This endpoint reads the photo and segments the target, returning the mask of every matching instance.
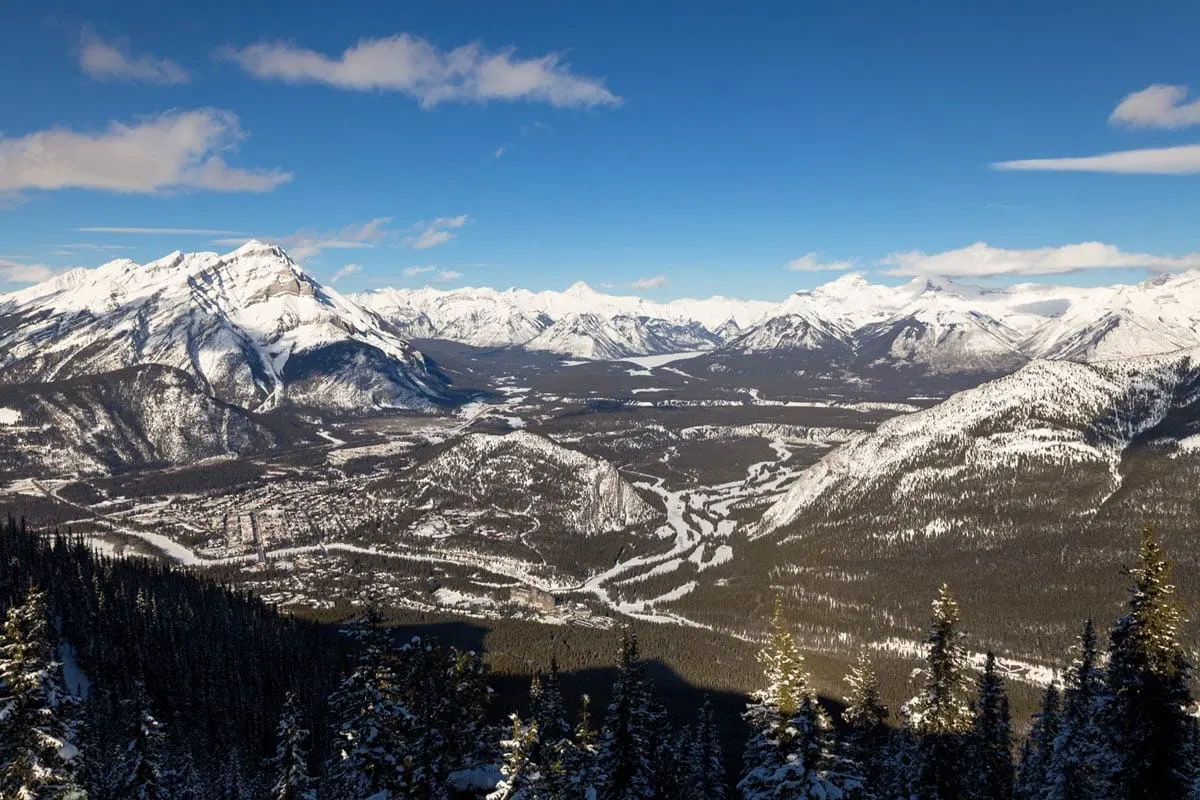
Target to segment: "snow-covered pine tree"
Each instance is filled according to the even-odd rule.
[[[487,800],[556,800],[562,795],[551,794],[545,787],[543,777],[534,756],[541,745],[537,720],[523,723],[517,713],[510,715],[511,729],[510,737],[501,742],[503,761],[501,768],[502,779],[493,792],[487,794]]]
[[[699,711],[697,721],[686,738],[682,761],[684,767],[681,782],[684,797],[700,800],[726,800],[726,777],[720,737],[713,715],[711,704],[707,696]]]
[[[564,773],[567,779],[567,785],[564,796],[572,800],[593,800],[597,795],[599,784],[597,771],[598,737],[592,721],[590,696],[584,694],[582,698],[577,724],[574,730],[571,748],[567,751],[564,766]]]
[[[1054,738],[1046,771],[1046,787],[1042,796],[1047,800],[1103,800],[1105,768],[1104,739],[1099,714],[1104,682],[1093,621],[1088,618],[1079,640],[1077,657],[1066,673],[1061,715],[1057,734]]]
[[[1192,669],[1178,635],[1183,616],[1174,598],[1175,588],[1170,582],[1170,564],[1165,558],[1153,529],[1148,526],[1143,533],[1137,566],[1129,571],[1135,582],[1127,603],[1127,611],[1110,632],[1109,660],[1101,713],[1104,730],[1108,733],[1107,760],[1107,796],[1114,799],[1186,797],[1196,770],[1191,758],[1194,722],[1187,713],[1193,702],[1189,684]]]
[[[0,796],[32,800],[62,797],[75,786],[73,765],[78,750],[73,740],[78,719],[78,704],[67,689],[61,664],[56,657],[56,637],[45,592],[35,588],[29,591],[23,603],[8,609],[0,643],[0,743]]]
[[[921,797],[930,800],[956,800],[964,796],[964,745],[972,723],[972,715],[969,706],[969,666],[962,633],[958,630],[959,609],[947,586],[943,583],[933,604],[932,625],[926,641],[928,648],[925,668],[915,674],[922,682],[921,691],[902,708],[904,716],[918,743],[916,784]]]
[[[612,697],[600,737],[596,759],[599,800],[643,800],[654,797],[656,777],[653,773],[653,744],[650,739],[654,721],[651,709],[651,691],[639,650],[636,635],[627,629],[622,635],[617,672],[612,691]]]
[[[751,730],[744,756],[743,775],[737,786],[746,800],[781,797],[794,798],[837,798],[843,795],[842,790],[826,771],[829,761],[829,719],[809,686],[803,663],[785,619],[781,600],[777,600],[771,622],[771,631],[767,644],[759,654],[766,681],[765,688],[755,692],[748,704],[744,716]]]
[[[399,769],[396,758],[401,743],[397,740],[396,727],[407,712],[398,699],[399,679],[394,668],[386,634],[368,619],[350,628],[349,634],[358,641],[360,649],[356,665],[329,699],[334,722],[333,750],[326,772],[326,790],[330,797],[367,797],[383,791],[398,792],[400,787]]]
[[[1011,800],[1013,793],[1012,737],[1009,704],[1002,678],[998,672],[995,654],[989,651],[986,657],[985,667],[978,680],[977,696],[970,740],[969,796],[981,800]]]
[[[166,744],[164,727],[151,711],[149,699],[142,683],[138,682],[130,699],[123,702],[121,712],[128,731],[125,748],[120,757],[119,781],[116,796],[133,800],[169,800],[169,775],[166,766]]]
[[[531,757],[541,778],[545,794],[550,797],[570,797],[574,778],[568,772],[573,756],[574,743],[562,696],[559,670],[556,659],[552,659],[547,673],[535,675],[531,685],[531,703],[532,721],[537,725],[538,739]]]
[[[884,785],[883,776],[889,733],[887,722],[889,711],[882,701],[879,680],[868,653],[864,648],[844,680],[848,687],[842,718],[845,724],[840,747],[841,757],[848,771],[859,776],[863,784],[862,797],[867,800],[883,796]]]
[[[304,726],[298,700],[294,693],[289,693],[282,709],[277,729],[277,743],[275,755],[266,764],[271,782],[270,800],[314,800],[316,795],[314,782],[308,771],[308,744],[310,733]]]
[[[1052,683],[1047,686],[1042,698],[1039,712],[1035,715],[1031,729],[1022,746],[1015,787],[1016,796],[1025,800],[1040,800],[1046,792],[1050,765],[1053,754],[1054,741],[1058,734],[1060,725],[1060,692],[1056,684]]]

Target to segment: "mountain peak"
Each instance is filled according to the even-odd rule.
[[[236,257],[242,257],[254,255],[258,255],[280,257],[291,261],[291,259],[285,251],[277,245],[254,239],[250,239],[227,256],[227,258]]]
[[[598,294],[589,284],[581,280],[574,283],[565,290],[565,294],[571,295],[577,297],[590,296]]]

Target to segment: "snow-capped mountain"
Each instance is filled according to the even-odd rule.
[[[765,513],[759,529],[761,533],[787,526],[806,512],[834,518],[870,498],[887,507],[905,508],[908,515],[951,514],[959,493],[977,499],[986,492],[967,490],[965,486],[1011,485],[1020,473],[1031,476],[1045,468],[1057,474],[1094,472],[1108,477],[1091,483],[1092,497],[1076,499],[1091,509],[1116,492],[1122,482],[1121,461],[1128,447],[1154,430],[1158,444],[1187,447],[1200,423],[1200,348],[1184,353],[1094,364],[1065,361],[1036,361],[1012,374],[959,393],[926,410],[894,418],[840,447],[803,473],[787,494]]]
[[[118,372],[52,383],[0,387],[0,473],[32,478],[104,474],[153,465],[180,465],[218,456],[234,457],[263,451],[292,439],[299,432],[285,426],[276,427],[237,406],[217,401],[198,389],[192,377],[178,370],[158,365],[145,365]]]
[[[187,372],[207,393],[250,409],[267,410],[286,404],[350,411],[430,407],[445,387],[406,340],[385,329],[378,317],[313,279],[278,248],[252,240],[230,254],[177,252],[144,265],[121,259],[91,270],[77,270],[0,298],[0,382],[54,381],[145,364],[161,364]]]
[[[915,365],[937,372],[1001,372],[1038,358],[1097,361],[1165,353],[1200,345],[1200,271],[1157,278],[1135,286],[1085,288],[1023,285],[994,290],[922,278],[894,288],[872,284],[859,274],[849,274],[816,289],[796,293],[767,313],[763,319],[722,346],[724,351],[747,354],[766,351],[827,351],[835,356],[847,349],[856,365]]]
[[[563,292],[466,288],[445,291],[428,288],[414,290],[382,289],[352,296],[354,301],[378,314],[395,332],[408,338],[439,338],[481,347],[518,346],[580,358],[609,359],[712,348],[761,316],[773,306],[771,302],[734,300],[720,297],[660,303],[637,297],[605,295],[579,281]]]

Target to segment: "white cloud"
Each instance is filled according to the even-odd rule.
[[[660,274],[654,276],[641,278],[631,282],[630,286],[635,289],[644,290],[649,290],[666,288],[669,284],[669,279],[665,276]]]
[[[450,241],[455,235],[449,230],[463,227],[469,220],[468,216],[464,214],[454,217],[438,217],[428,223],[422,222],[416,223],[411,229],[418,232],[405,238],[404,242],[416,250],[423,250],[432,248]]]
[[[1172,147],[1120,151],[1085,157],[1031,159],[1001,162],[992,165],[995,169],[1030,171],[1071,171],[1134,174],[1191,174],[1200,173],[1200,145],[1185,145]]]
[[[820,253],[810,252],[800,257],[789,261],[784,267],[789,271],[797,272],[820,271],[845,271],[854,268],[855,264],[854,260],[834,261],[820,261]]]
[[[1200,267],[1200,253],[1192,253],[1181,256],[1169,256],[1125,252],[1113,245],[1096,242],[1087,242],[1062,246],[1020,250],[994,248],[983,242],[978,242],[967,247],[930,255],[920,251],[893,253],[879,263],[892,267],[887,274],[903,276],[986,277],[1012,275],[1042,275],[1070,273],[1090,269],[1138,268],[1161,272],[1181,271]]]
[[[452,270],[444,270],[433,275],[430,279],[431,282],[436,283],[448,283],[458,281],[463,277],[463,273]]]
[[[1126,95],[1109,117],[1110,124],[1141,128],[1153,128],[1176,129],[1200,124],[1200,99],[1184,103],[1188,93],[1187,86],[1154,84],[1145,89]]]
[[[244,136],[233,113],[212,109],[183,112],[169,112],[132,125],[114,122],[102,133],[81,133],[59,128],[34,133],[18,138],[0,138],[0,192],[30,189],[52,190],[68,188],[83,188],[128,193],[156,193],[185,188],[230,192],[234,191],[267,192],[292,179],[292,174],[275,170],[245,170],[227,166],[221,154],[230,151]]]
[[[225,235],[234,236],[239,235],[239,231],[215,229],[182,228],[142,227],[115,227],[100,226],[96,227],[82,227],[74,228],[73,232],[94,232],[145,235]]]
[[[378,217],[364,223],[349,224],[336,231],[325,231],[309,228],[282,236],[264,236],[260,237],[279,245],[298,261],[311,260],[326,250],[363,249],[375,247],[395,232],[386,227],[391,217]],[[244,235],[211,240],[211,244],[223,246],[239,246],[247,240]]]
[[[61,244],[53,245],[53,247],[66,248],[81,250],[103,251],[110,250],[122,250],[133,249],[127,245],[107,244],[85,243],[69,243],[67,244]]]
[[[364,91],[398,91],[416,98],[425,109],[447,101],[474,102],[528,100],[563,107],[590,107],[619,104],[621,100],[606,88],[601,80],[574,74],[558,53],[526,59],[517,58],[513,47],[490,52],[477,42],[446,51],[421,38],[406,33],[380,39],[363,39],[336,58],[284,42],[264,42],[240,49],[228,48],[217,52],[217,56],[233,61],[254,77],[297,83],[319,83],[342,89]]]
[[[65,270],[38,263],[25,263],[0,257],[0,282],[7,283],[38,283],[48,280],[61,272]]]
[[[498,158],[502,157],[507,151],[508,147],[507,143],[497,148],[494,152],[494,157]]]
[[[352,264],[347,264],[339,269],[331,276],[330,281],[331,284],[335,283],[341,279],[357,273],[362,269],[360,265],[351,263]]]
[[[435,266],[410,266],[402,270],[403,277],[410,278],[433,272],[438,268]]]
[[[88,76],[98,80],[114,80],[166,85],[189,83],[190,76],[180,65],[170,60],[147,55],[133,56],[126,42],[107,43],[103,41],[90,32],[83,35],[80,52],[80,65]]]

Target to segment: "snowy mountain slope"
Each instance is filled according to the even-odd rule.
[[[697,323],[673,323],[666,320],[623,315],[607,318],[593,313],[566,315],[523,344],[526,349],[550,352],[583,358],[612,360],[627,357],[693,351],[712,348],[719,343],[718,337]]]
[[[252,241],[231,253],[176,253],[142,266],[127,260],[114,261],[93,270],[78,270],[0,298],[0,382],[53,381],[151,363],[175,367],[193,376],[204,391],[247,408],[265,410],[291,403],[348,411],[387,408],[428,408],[441,396],[445,386],[403,338],[385,330],[377,316],[312,279],[279,248]]]
[[[760,534],[788,525],[807,512],[830,517],[870,496],[883,503],[911,507],[947,491],[947,487],[1008,480],[1014,472],[1042,468],[1096,468],[1108,473],[1107,486],[1098,487],[1100,502],[1121,487],[1121,459],[1130,445],[1175,414],[1200,420],[1200,349],[1187,353],[1103,364],[1086,364],[1063,361],[1037,361],[1008,376],[955,395],[927,410],[887,420],[875,431],[847,443],[804,472],[787,494],[765,513],[759,529]]]
[[[703,349],[724,342],[722,331],[737,330],[757,319],[774,304],[766,302],[732,300],[720,297],[659,303],[641,298],[600,294],[580,281],[563,292],[533,292],[517,289],[466,288],[444,291],[427,288],[416,290],[383,289],[352,296],[355,301],[379,314],[396,332],[409,338],[440,338],[476,346],[519,346],[581,358],[605,359]]]
[[[874,285],[855,273],[810,291],[797,292],[772,310],[760,321],[722,347],[727,352],[808,351],[827,349],[838,368],[859,368],[882,365],[923,367],[932,372],[1004,372],[1034,358],[1063,359],[1089,362],[1158,354],[1200,346],[1200,271],[1154,279],[1135,286],[1086,288],[1022,285],[998,289],[985,289],[943,281],[920,279],[895,287]]]
[[[614,465],[562,446],[524,430],[503,435],[472,433],[455,442],[450,448],[416,469],[413,479],[423,488],[415,503],[427,498],[437,507],[447,503],[455,507],[496,508],[510,514],[525,514],[536,508],[537,528],[549,521],[561,527],[561,533],[589,535],[620,530],[656,519],[658,513],[622,478]]]
[[[52,383],[0,387],[0,472],[27,477],[52,477],[103,474],[152,465],[191,464],[198,460],[220,456],[239,456],[265,450],[295,439],[299,434],[279,421],[265,422],[237,407],[213,399],[200,390],[188,374],[165,366],[148,365],[105,374]]]

